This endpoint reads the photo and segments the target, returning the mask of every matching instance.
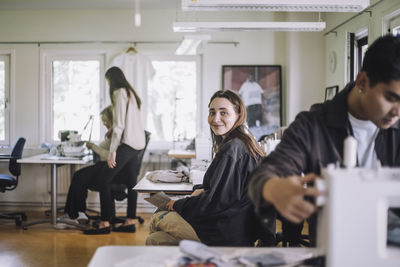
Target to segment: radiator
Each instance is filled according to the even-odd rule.
[[[71,181],[71,169],[69,165],[65,165],[60,167],[57,169],[57,175],[58,179],[57,186],[57,190],[58,194],[67,194],[68,192]]]

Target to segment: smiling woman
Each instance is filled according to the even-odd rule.
[[[238,114],[233,105],[230,101],[224,98],[216,98],[210,103],[208,119],[208,122],[212,131],[217,135],[224,137],[233,127],[238,118]]]
[[[203,184],[188,197],[176,201],[172,200],[166,205],[170,212],[163,211],[155,213],[150,224],[150,234],[146,241],[146,245],[177,245],[180,240],[186,239],[200,241],[208,245],[221,246],[252,246],[260,233],[257,220],[253,212],[253,208],[249,200],[247,192],[248,180],[250,174],[257,165],[264,154],[252,135],[250,135],[245,125],[246,117],[246,109],[240,97],[232,91],[222,90],[216,92],[211,98],[209,106],[209,122],[213,140],[214,159],[204,176]]]

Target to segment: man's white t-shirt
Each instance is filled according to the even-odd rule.
[[[357,151],[358,163],[360,167],[368,168],[372,168],[377,160],[377,157],[375,149],[375,140],[379,131],[379,129],[373,122],[369,121],[361,120],[357,119],[348,112],[349,120],[353,130],[354,137],[357,141]]]

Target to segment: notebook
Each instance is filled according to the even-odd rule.
[[[167,210],[166,205],[171,199],[171,198],[167,196],[164,192],[161,191],[147,198],[143,198],[147,201],[158,208],[160,210]]]

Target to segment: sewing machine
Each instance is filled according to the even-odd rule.
[[[400,208],[400,168],[386,168],[378,166],[374,169],[348,168],[339,168],[332,165],[322,171],[323,183],[318,182],[317,187],[326,192],[325,199],[321,198],[316,200],[321,206],[318,215],[317,244],[320,254],[326,255],[326,267],[356,266],[371,267],[383,266],[387,267],[400,266],[400,244],[393,246],[387,244],[388,236],[388,208]]]
[[[60,138],[61,142],[57,147],[57,151],[59,155],[66,157],[82,157],[88,154],[88,151],[85,145],[85,141],[81,141],[81,135],[80,133],[79,135],[77,131],[70,130],[67,130],[63,131],[59,131],[58,136]]]

